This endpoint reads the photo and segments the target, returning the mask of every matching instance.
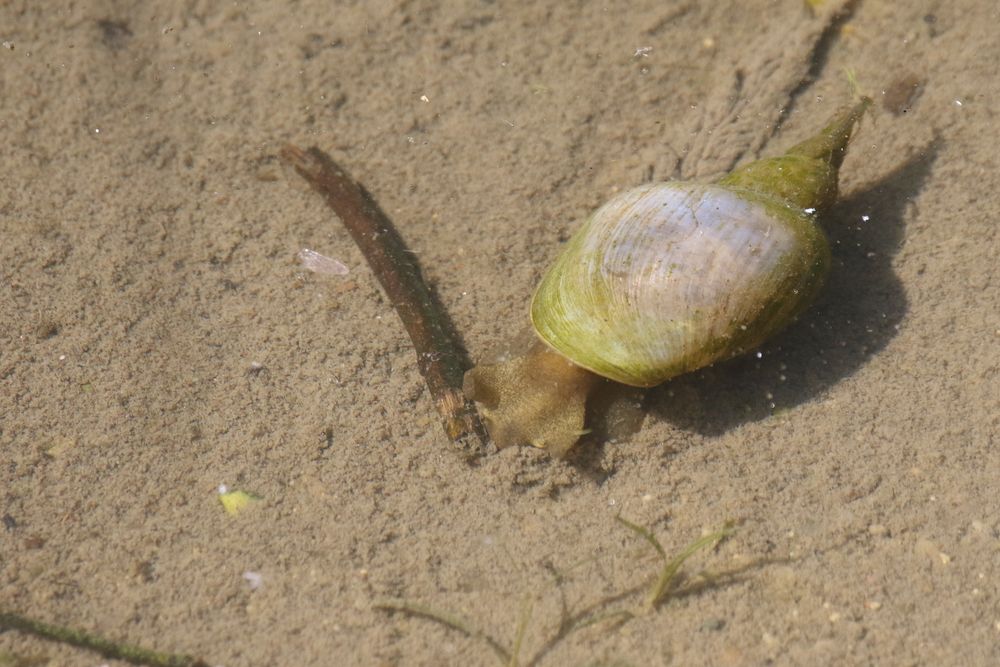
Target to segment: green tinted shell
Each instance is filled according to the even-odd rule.
[[[822,282],[829,266],[829,249],[825,238],[809,212],[768,196],[729,186],[666,182],[640,186],[617,196],[598,209],[575,235],[541,282],[531,304],[532,323],[541,339],[572,362],[599,375],[629,385],[650,386],[753,348],[786,324],[808,304]]]

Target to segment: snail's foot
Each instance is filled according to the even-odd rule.
[[[584,433],[585,409],[589,393],[600,381],[596,375],[570,362],[539,342],[525,354],[500,363],[479,365],[466,373],[463,388],[467,397],[477,402],[491,437],[498,448],[527,444],[544,449],[554,457],[564,457]]]

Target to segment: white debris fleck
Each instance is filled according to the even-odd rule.
[[[632,57],[648,57],[649,53],[651,52],[653,47],[649,46],[645,46],[641,47],[637,47]]]
[[[867,222],[870,220],[870,216],[868,215],[863,215],[862,214],[861,219],[863,222]]]
[[[217,491],[219,495],[223,495],[229,492],[229,487],[225,484],[221,484],[217,487]]]
[[[963,102],[961,100],[957,99],[955,100],[954,101],[955,105],[960,107],[963,106]]]
[[[317,273],[329,275],[347,275],[349,271],[348,267],[338,260],[328,257],[308,248],[303,248],[298,252],[296,256],[302,266],[308,270]]]
[[[816,209],[811,207],[809,208],[805,208],[804,211],[807,214],[811,214],[815,213]]]
[[[421,95],[419,99],[423,102],[426,103],[430,102],[429,101],[429,98],[425,95]]]
[[[242,576],[245,581],[247,581],[248,585],[251,590],[257,590],[263,584],[263,577],[260,573],[252,571],[245,571]]]

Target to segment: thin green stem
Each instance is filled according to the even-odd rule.
[[[401,600],[391,600],[377,603],[373,606],[378,609],[403,612],[415,616],[426,618],[459,632],[470,638],[481,641],[488,645],[498,657],[502,665],[509,667],[516,658],[515,653],[486,633],[473,627],[465,620],[425,606]]]
[[[208,667],[207,663],[199,659],[185,655],[164,653],[141,647],[112,641],[82,630],[46,623],[15,613],[0,611],[0,629],[8,628],[60,643],[94,651],[106,658],[121,660],[137,665],[144,665],[152,667]]]
[[[649,529],[629,521],[618,515],[614,518],[626,527],[635,532],[646,540],[658,553],[665,561],[667,556],[665,551],[658,540]]]
[[[532,605],[529,600],[525,600],[515,635],[514,643],[511,652],[511,658],[509,662],[509,667],[519,667],[519,658],[524,636],[532,614]]]
[[[669,591],[677,573],[686,560],[702,549],[713,546],[733,532],[733,528],[728,525],[721,529],[703,537],[691,543],[681,552],[665,564],[659,576],[647,595],[644,606],[646,611],[652,611],[661,603]]]

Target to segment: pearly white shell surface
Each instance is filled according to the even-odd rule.
[[[823,281],[830,259],[826,239],[808,214],[746,191],[721,186],[684,183],[653,183],[622,192],[598,209],[575,235],[542,280],[532,302],[532,321],[539,336],[568,359],[598,374],[626,384],[648,386],[751,349],[780,328],[807,304]]]

